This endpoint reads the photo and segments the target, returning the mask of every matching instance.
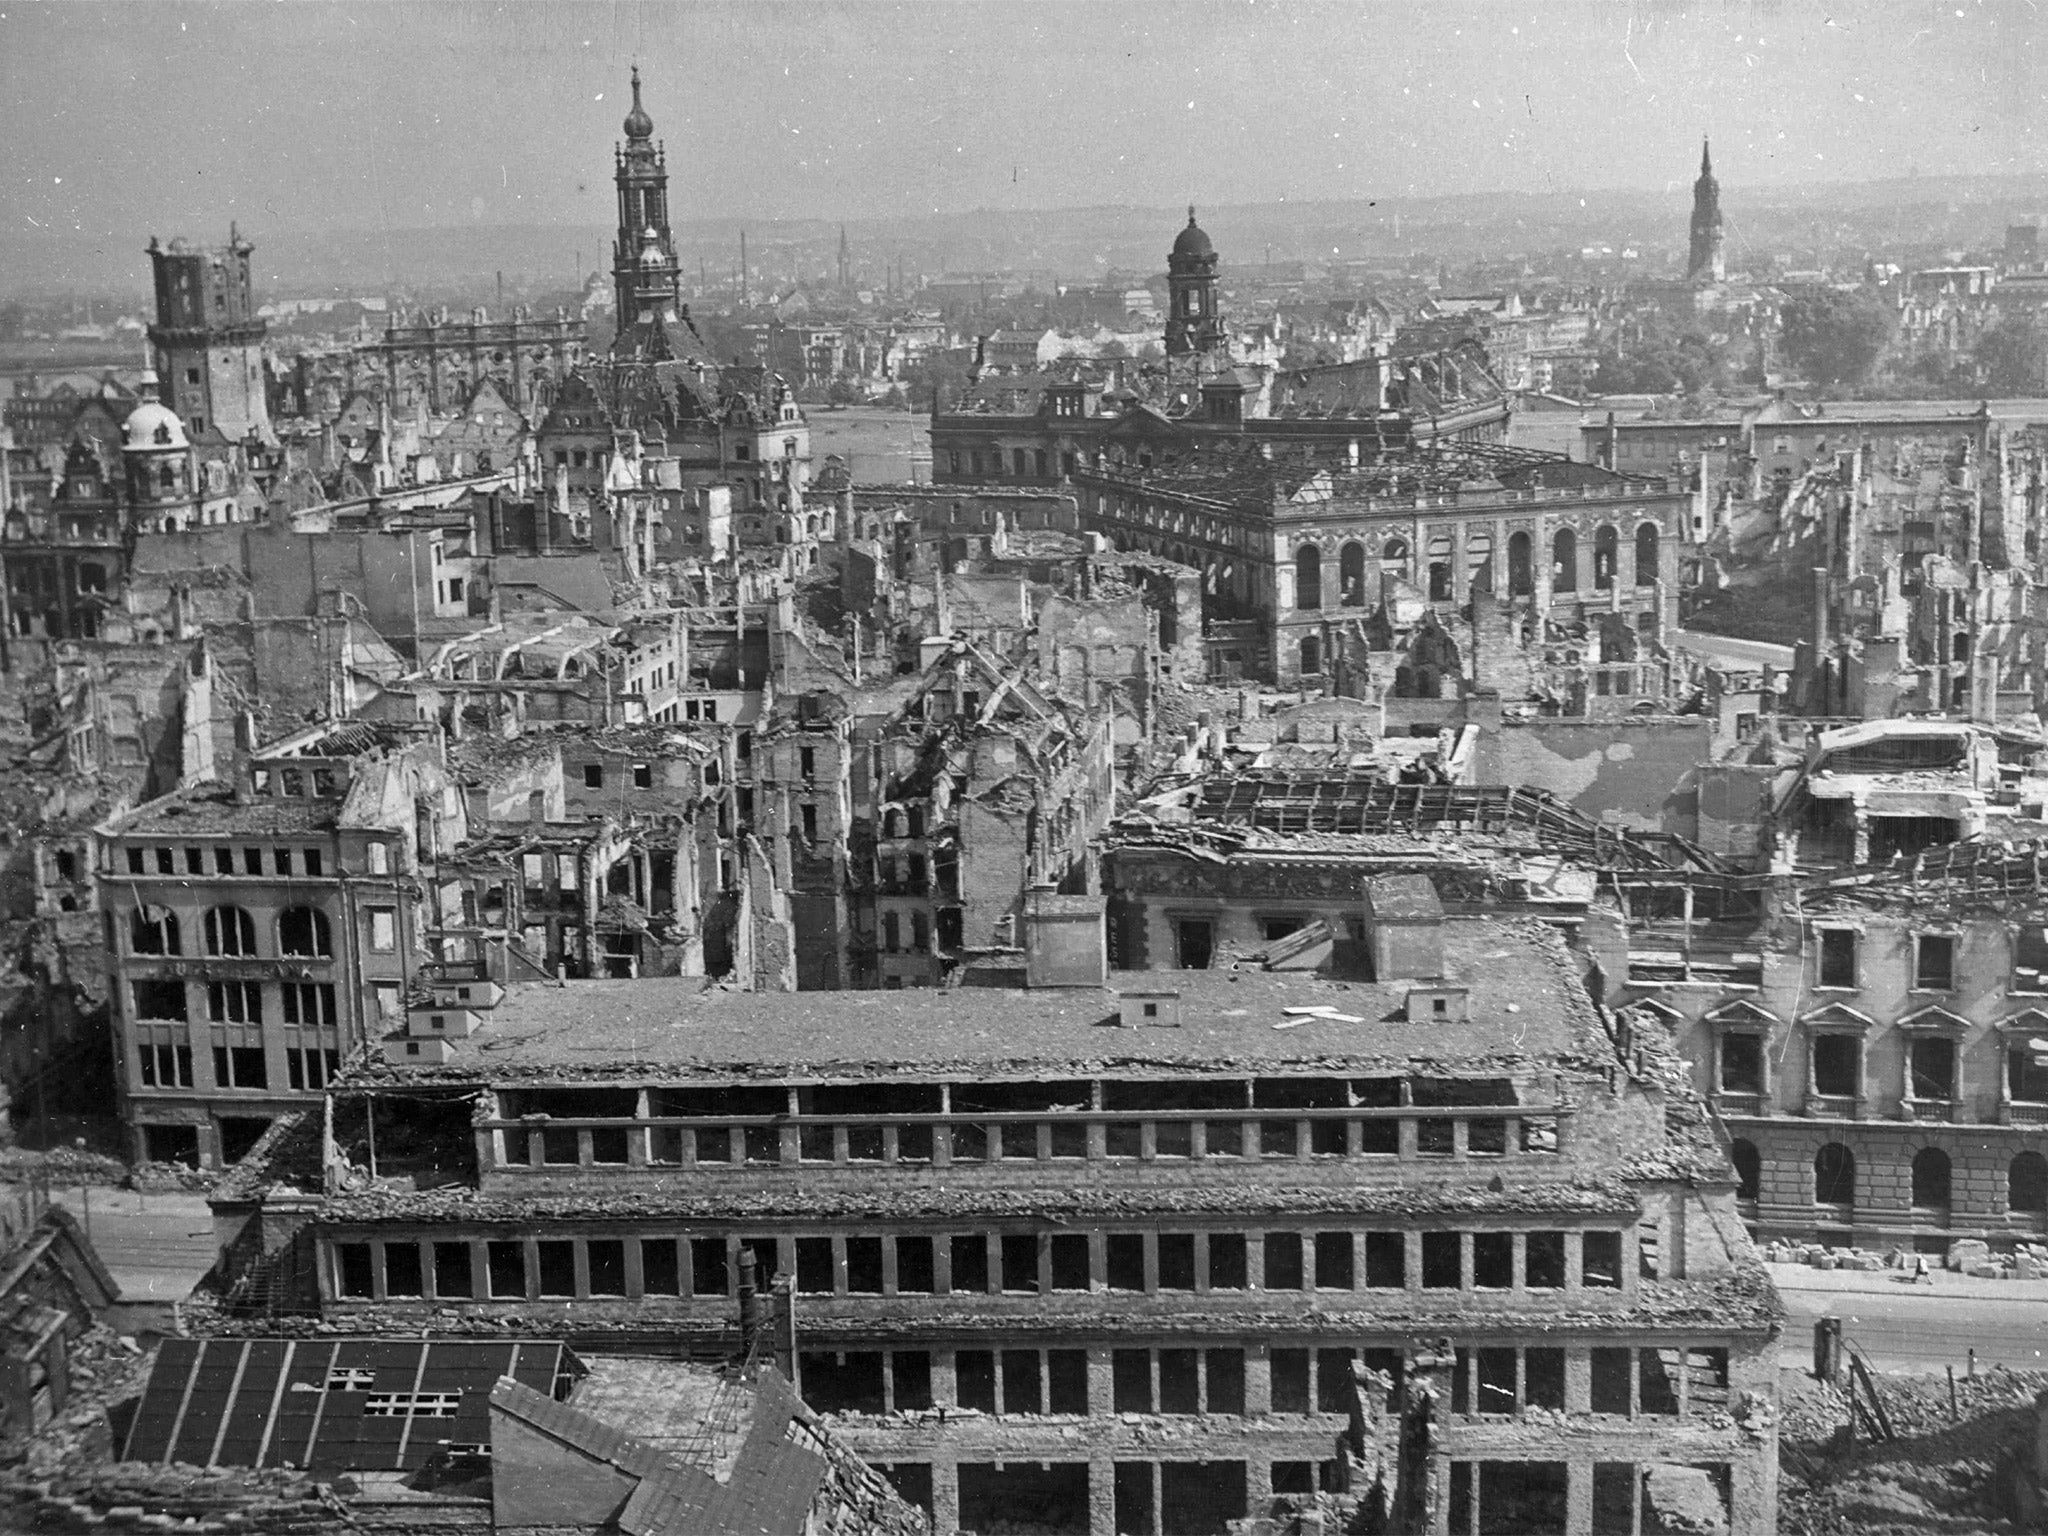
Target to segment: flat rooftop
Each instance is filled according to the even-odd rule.
[[[1470,989],[1467,1020],[1406,1023],[1409,982],[1374,982],[1321,973],[1230,970],[1115,972],[1106,988],[779,992],[738,992],[691,977],[579,981],[515,986],[446,1064],[366,1065],[355,1080],[526,1082],[551,1079],[669,1082],[684,1080],[865,1080],[899,1075],[1075,1078],[1098,1074],[1355,1073],[1437,1064],[1452,1072],[1506,1072],[1575,1057],[1589,1066],[1612,1061],[1606,1037],[1560,938],[1533,921],[1459,918],[1442,924],[1447,982]],[[1119,991],[1180,994],[1179,1027],[1117,1028]],[[1321,1005],[1345,1018],[1286,1012]]]

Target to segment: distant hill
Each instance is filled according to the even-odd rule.
[[[1308,259],[1443,260],[1452,264],[1541,256],[1591,245],[1634,246],[1652,264],[1683,250],[1690,180],[1667,189],[1471,194],[1444,197],[1205,206],[1199,210],[1229,269]],[[1907,254],[1952,246],[1996,248],[2006,225],[2048,212],[2048,176],[1986,176],[1955,179],[1896,178],[1868,183],[1755,187],[1724,181],[1722,197],[1734,265],[1761,261],[1776,253]],[[456,289],[487,298],[500,272],[511,289],[532,294],[569,291],[582,273],[610,267],[610,230],[546,224],[382,230],[270,231],[244,222],[244,232],[256,241],[260,281],[278,291]],[[879,284],[885,264],[904,263],[911,273],[1032,268],[1079,280],[1108,269],[1158,271],[1186,208],[1125,206],[1027,211],[980,209],[920,218],[848,221],[846,228],[859,280]],[[147,289],[142,230],[117,241],[68,230],[0,232],[0,266],[16,291]],[[822,220],[744,221],[757,280],[820,274],[831,267],[840,225]],[[686,219],[675,228],[684,268],[727,277],[738,259],[739,219]],[[195,210],[188,232],[203,237],[210,227],[203,210]],[[674,200],[687,207],[689,188],[679,181]]]

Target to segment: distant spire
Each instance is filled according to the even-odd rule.
[[[1709,141],[1703,136],[1703,143],[1701,167],[1701,175],[1706,176],[1712,176],[1712,171]]]

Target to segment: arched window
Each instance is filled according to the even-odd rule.
[[[1634,536],[1634,579],[1637,586],[1649,586],[1658,579],[1661,532],[1656,524],[1647,521],[1639,525]]]
[[[1527,596],[1533,594],[1532,549],[1532,538],[1525,530],[1511,534],[1508,543],[1508,579],[1510,596]]]
[[[1433,601],[1449,601],[1452,596],[1452,540],[1448,534],[1440,534],[1430,538],[1428,546],[1428,596]]]
[[[1815,1203],[1828,1205],[1853,1206],[1855,1196],[1855,1161],[1850,1150],[1838,1143],[1830,1143],[1819,1149],[1814,1162]]]
[[[1387,539],[1380,554],[1383,566],[1398,567],[1404,569],[1409,558],[1409,549],[1404,539],[1397,537]]]
[[[1553,570],[1552,589],[1559,592],[1575,591],[1577,587],[1577,563],[1576,536],[1573,530],[1564,527],[1555,534],[1553,542]]]
[[[205,914],[205,939],[207,954],[213,956],[255,956],[255,924],[249,913],[239,907],[224,906],[211,909]]]
[[[1951,1195],[1951,1162],[1947,1154],[1939,1148],[1927,1147],[1915,1154],[1911,1167],[1912,1207],[1924,1209],[1944,1209],[1949,1206]]]
[[[182,952],[178,919],[168,908],[142,906],[131,915],[131,951],[136,954],[177,955]]]
[[[1322,672],[1319,637],[1311,635],[1303,638],[1299,644],[1300,670],[1304,676],[1318,676]]]
[[[279,953],[287,955],[309,957],[324,957],[332,955],[331,929],[327,916],[314,907],[293,907],[285,910],[279,917]]]
[[[1615,584],[1618,560],[1618,530],[1612,525],[1603,525],[1596,531],[1594,551],[1594,583],[1596,590],[1611,590]]]
[[[2009,1168],[2008,1191],[2008,1204],[2010,1211],[2036,1214],[2048,1214],[2048,1159],[2035,1152],[2022,1152],[2013,1158]]]
[[[1738,1176],[1737,1200],[1753,1202],[1760,1198],[1761,1155],[1755,1145],[1748,1140],[1737,1139],[1732,1142],[1731,1157]]]
[[[1345,543],[1340,552],[1340,603],[1345,606],[1363,606],[1365,602],[1365,571],[1366,557],[1364,547],[1355,541]]]
[[[1322,606],[1321,579],[1321,552],[1315,545],[1302,545],[1295,556],[1296,574],[1296,608],[1304,610],[1319,610]]]

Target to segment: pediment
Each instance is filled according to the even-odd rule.
[[[1898,1027],[1905,1030],[1959,1032],[1967,1029],[1971,1025],[1969,1020],[1939,1005],[1930,1005],[1903,1016],[1898,1021]]]
[[[1746,998],[1734,998],[1710,1010],[1703,1016],[1707,1021],[1721,1025],[1767,1027],[1778,1026],[1783,1022],[1774,1014]]]
[[[1832,1003],[1801,1016],[1799,1022],[1804,1026],[1841,1030],[1867,1031],[1875,1026],[1875,1021],[1868,1016],[1841,1003]]]

